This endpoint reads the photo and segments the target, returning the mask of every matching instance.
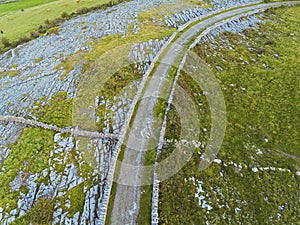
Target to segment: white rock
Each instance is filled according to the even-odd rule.
[[[219,164],[223,163],[222,162],[222,160],[218,159],[214,159],[213,162]]]

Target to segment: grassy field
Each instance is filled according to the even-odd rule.
[[[0,29],[4,34],[0,34],[0,38],[6,37],[12,42],[17,40],[21,37],[25,35],[30,36],[30,32],[38,30],[40,25],[44,25],[44,21],[47,19],[51,20],[52,19],[59,18],[63,12],[70,14],[84,7],[90,7],[98,5],[106,4],[112,1],[108,0],[83,0],[78,3],[74,0],[60,0],[37,1],[32,0],[28,1],[22,1],[13,3],[3,4],[0,5]],[[4,47],[0,43],[0,48]]]
[[[1,4],[0,7],[1,11],[0,12],[0,16],[2,16],[12,12],[18,11],[23,9],[24,10],[31,7],[38,6],[44,4],[46,4],[50,2],[57,1],[55,0],[19,0],[19,1],[7,3],[5,4]]]
[[[201,172],[197,169],[201,159],[196,151],[202,152],[200,148],[196,150],[192,160],[177,174],[168,180],[161,183],[159,212],[161,224],[206,224],[206,220],[211,224],[299,224],[300,205],[299,200],[299,190],[300,178],[295,173],[300,167],[299,137],[300,123],[300,112],[299,48],[300,30],[298,25],[300,21],[300,6],[270,10],[265,16],[272,19],[265,25],[260,25],[259,30],[250,29],[244,32],[244,36],[227,32],[218,37],[215,43],[205,43],[196,47],[194,51],[211,66],[212,71],[217,78],[224,93],[227,111],[227,128],[224,141],[217,158],[221,159],[223,163],[219,164],[213,163],[209,168]],[[202,103],[202,108],[207,109],[207,103],[201,99],[195,97],[201,90],[183,73],[178,83],[189,91],[195,102]],[[169,124],[168,138],[176,138],[178,131],[171,134],[171,130],[178,130],[178,124]],[[163,152],[166,156],[175,149],[171,143]],[[209,118],[203,114],[201,123],[209,124]],[[200,142],[206,141],[206,134],[200,134]],[[252,169],[262,167],[274,167],[274,170]],[[283,172],[278,168],[288,168],[291,172]],[[211,209],[205,205],[211,205]]]
[[[66,92],[59,92],[57,95],[53,96],[53,98],[48,101],[44,98],[40,99],[40,101],[36,103],[32,112],[34,116],[35,116],[40,119],[38,120],[40,121],[49,124],[54,124],[59,127],[63,128],[68,126],[72,126],[72,99],[68,98]]]

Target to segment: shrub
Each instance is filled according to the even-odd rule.
[[[77,14],[85,14],[89,12],[89,9],[86,7],[82,7],[84,8],[77,9]]]
[[[50,23],[50,21],[51,20],[47,19],[43,22],[47,25],[51,24]]]
[[[34,38],[35,38],[39,37],[40,33],[36,31],[32,31],[34,32],[30,32],[31,37]]]
[[[266,52],[266,49],[262,48],[257,48],[256,51],[256,53],[261,55],[262,54]]]
[[[17,44],[20,44],[30,41],[31,39],[25,35],[21,37],[20,37],[17,42]]]
[[[271,45],[275,44],[275,41],[271,40],[267,40],[265,43],[265,45]]]
[[[8,47],[12,45],[11,44],[8,38],[6,37],[2,37],[1,42],[4,46],[4,47]]]
[[[52,27],[54,28],[49,28],[51,29],[47,30],[47,33],[48,35],[55,34],[57,35],[61,29],[60,27]]]
[[[62,18],[69,18],[69,14],[67,12],[63,12],[61,15]]]
[[[44,33],[45,31],[45,30],[44,26],[40,25],[38,29],[39,33]]]

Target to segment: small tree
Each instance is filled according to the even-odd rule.
[[[17,44],[20,44],[30,41],[31,39],[25,35],[21,37],[20,37],[17,42]]]
[[[62,18],[69,18],[69,14],[67,12],[63,12],[61,15]]]
[[[50,23],[50,21],[51,20],[47,19],[43,22],[47,25],[51,24]]]
[[[265,50],[267,49],[263,48],[260,47],[256,49],[256,53],[261,55],[262,54],[263,54],[267,51]]]
[[[8,47],[12,45],[11,44],[8,38],[6,37],[2,37],[1,42],[4,46],[4,47]]]
[[[86,7],[82,7],[84,8],[77,9],[77,14],[85,14],[89,12],[89,9]]]
[[[30,34],[31,37],[34,38],[35,38],[39,37],[40,33],[36,31],[32,31]]]

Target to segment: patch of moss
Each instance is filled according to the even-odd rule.
[[[16,71],[12,71],[0,72],[0,79],[6,77],[6,76],[13,77],[19,75],[21,71],[17,70]]]
[[[73,188],[69,191],[68,191],[67,195],[71,196],[70,197],[71,202],[71,206],[68,210],[69,212],[69,216],[73,216],[76,212],[78,212],[82,213],[85,201],[84,187],[84,183],[81,184]]]
[[[137,72],[136,69],[134,69],[132,65],[123,68],[118,71],[110,77],[104,85],[104,86],[103,90],[99,93],[99,96],[103,97],[103,99],[111,101],[110,102],[110,107],[115,103],[114,97],[120,95],[123,90],[124,92],[124,88],[130,84],[134,81],[141,79],[142,75]],[[113,114],[112,110],[108,107],[107,109],[105,104],[103,104],[98,107],[98,112],[97,110],[96,114],[100,119],[96,124],[98,128],[98,131],[102,132],[102,131],[105,126],[104,122],[105,122],[104,116],[109,115],[106,120],[109,124],[112,133],[112,128]],[[132,96],[126,96],[133,98],[135,93],[133,93]],[[127,90],[128,95],[130,95],[130,92],[129,94]]]
[[[71,126],[72,124],[72,99],[68,97],[66,92],[59,92],[58,94],[54,96],[47,102],[46,102],[45,98],[43,98],[38,102],[36,103],[34,108],[32,111],[33,115],[40,119],[38,120],[40,121],[49,124],[55,125],[59,127],[64,127]]]
[[[53,199],[50,199],[42,198],[37,201],[29,211],[24,215],[16,219],[12,224],[13,225],[27,225],[30,223],[33,225],[51,225],[53,220],[54,207],[55,203]]]

